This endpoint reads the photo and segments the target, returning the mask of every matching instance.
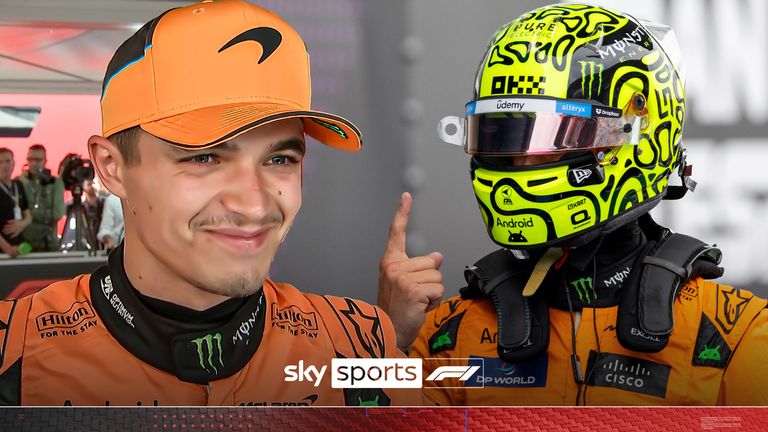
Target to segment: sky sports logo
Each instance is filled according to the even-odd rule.
[[[330,383],[332,388],[423,388],[427,382],[433,384],[440,383],[441,387],[449,388],[456,386],[463,386],[469,379],[482,381],[484,370],[482,359],[424,359],[428,360],[438,360],[443,363],[453,363],[438,366],[423,380],[423,372],[422,359],[398,358],[383,358],[379,359],[367,358],[336,358],[331,361],[330,372]],[[284,382],[310,382],[315,387],[322,385],[328,373],[329,369],[327,365],[318,365],[307,363],[302,360],[295,364],[289,365],[284,368]],[[455,364],[460,361],[465,364]]]

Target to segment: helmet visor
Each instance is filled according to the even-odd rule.
[[[641,116],[634,114],[628,114],[614,108],[574,101],[547,99],[494,99],[476,101],[467,105],[467,118],[461,125],[465,149],[468,154],[507,155],[543,154],[557,152],[611,147],[629,144],[637,144],[641,125]]]

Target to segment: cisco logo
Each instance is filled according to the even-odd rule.
[[[632,392],[646,394],[663,398],[665,397],[671,366],[651,361],[617,354],[605,353],[598,354],[592,350],[588,362],[588,376],[590,376],[589,384],[594,386],[611,387]]]

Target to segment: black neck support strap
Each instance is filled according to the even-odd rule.
[[[674,233],[658,225],[649,217],[642,217],[639,224],[649,240],[646,251],[640,255],[624,285],[618,312],[617,325],[617,336],[620,343],[626,348],[641,352],[657,352],[666,347],[674,326],[673,313],[673,306],[679,290],[686,281],[699,276],[710,279],[722,276],[723,270],[719,265],[722,255],[720,250],[690,236]]]
[[[641,228],[649,241],[633,266],[627,279],[623,284],[617,319],[617,337],[622,346],[633,351],[646,352],[657,352],[666,347],[673,328],[673,304],[680,288],[687,280],[700,276],[708,279],[720,277],[724,270],[718,266],[722,255],[720,250],[691,237],[680,234],[674,234],[654,222],[648,214],[639,219]],[[498,353],[500,358],[508,362],[516,362],[547,351],[549,340],[549,317],[547,301],[542,289],[530,297],[524,297],[521,292],[532,273],[536,259],[518,259],[507,249],[500,249],[482,258],[464,271],[468,286],[460,290],[462,298],[486,297],[492,302],[498,316]]]
[[[466,267],[465,275],[468,285],[460,291],[463,298],[486,297],[491,301],[497,313],[498,323],[497,350],[500,358],[508,362],[516,362],[536,355],[546,351],[549,341],[549,316],[545,299],[540,292],[530,297],[523,297],[522,291],[533,270],[533,261],[517,259],[509,250],[500,249],[480,259],[475,265]]]

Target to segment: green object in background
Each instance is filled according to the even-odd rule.
[[[18,247],[19,255],[24,255],[30,253],[33,249],[29,242],[22,242]]]

